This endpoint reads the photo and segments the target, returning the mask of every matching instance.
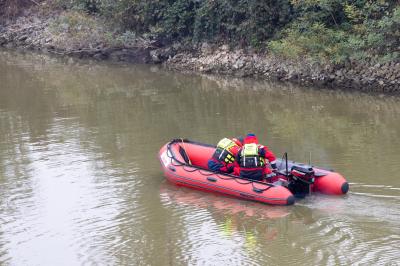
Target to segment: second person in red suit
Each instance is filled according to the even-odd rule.
[[[273,171],[268,167],[268,163],[274,171],[277,167],[276,164],[276,158],[274,154],[265,146],[258,143],[258,137],[254,134],[250,133],[244,138],[243,145],[237,154],[236,161],[236,165],[234,173],[241,177],[253,180],[262,181],[266,178],[268,179],[274,176]]]

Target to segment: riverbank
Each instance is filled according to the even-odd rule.
[[[108,29],[102,28],[95,19],[82,16],[76,13],[48,13],[42,14],[31,10],[16,20],[5,23],[0,27],[0,46],[11,48],[24,49],[44,52],[66,56],[75,56],[81,58],[93,58],[99,60],[110,60],[134,63],[157,64],[163,64],[168,68],[183,71],[191,71],[200,73],[232,75],[239,77],[254,77],[266,79],[275,79],[309,85],[323,86],[335,89],[352,89],[363,91],[390,93],[400,93],[400,62],[389,62],[384,64],[363,62],[354,62],[343,64],[335,64],[312,62],[308,60],[290,60],[282,58],[267,52],[259,53],[250,48],[231,48],[227,45],[220,45],[204,43],[196,45],[185,45],[178,43],[167,45],[161,44],[154,40],[135,35],[129,36],[123,35],[109,34]],[[79,23],[72,24],[78,19]]]
[[[286,60],[267,53],[259,54],[241,49],[232,51],[226,46],[211,48],[207,45],[203,45],[198,53],[180,53],[167,60],[167,66],[184,71],[188,69],[204,73],[212,73],[225,74],[243,77],[256,77],[270,79],[275,79],[309,85],[323,86],[331,88],[353,89],[362,91],[400,93],[400,63],[375,64],[361,63],[355,63],[340,65],[336,65],[313,63],[305,61],[296,61]]]

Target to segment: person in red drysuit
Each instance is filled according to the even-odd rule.
[[[276,161],[276,157],[267,147],[258,143],[257,135],[250,133],[244,138],[243,147],[240,149],[236,158],[236,166],[233,172],[241,177],[253,180],[262,181],[267,177],[267,181],[275,175],[271,169],[267,165],[268,161],[273,170],[277,170]]]
[[[211,158],[208,161],[208,168],[213,171],[218,172],[228,173],[232,173],[234,169],[236,156],[242,145],[243,140],[242,136],[237,138],[230,139],[226,138],[221,139],[218,143],[215,151]]]

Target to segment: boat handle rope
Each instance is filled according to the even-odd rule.
[[[207,171],[211,171],[211,173],[210,174],[202,172],[202,170],[206,170],[195,166],[194,167],[191,163],[191,170],[187,169],[187,164],[175,158],[173,151],[171,149],[171,144],[178,142],[189,142],[188,140],[180,139],[174,139],[167,144],[167,155],[170,159],[171,161],[171,165],[176,166],[176,167],[181,166],[183,170],[184,170],[191,173],[194,172],[198,171],[201,175],[205,176],[209,176],[213,175],[223,180],[230,180],[232,179],[238,183],[244,185],[251,184],[253,188],[254,192],[256,190],[263,192],[271,188],[271,187],[275,187],[275,185],[270,183],[262,183],[258,181],[248,180],[241,178],[235,176],[229,175],[229,177],[223,177],[218,173],[207,169]],[[256,183],[265,186],[267,186],[267,188],[259,188],[255,186]],[[243,182],[242,182],[238,179],[243,180],[247,180]],[[186,150],[185,148],[184,150],[187,156]]]

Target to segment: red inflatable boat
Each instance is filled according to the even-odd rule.
[[[278,172],[275,182],[271,183],[259,182],[241,178],[228,174],[214,172],[207,169],[207,162],[211,157],[215,150],[215,146],[204,144],[182,139],[175,139],[164,145],[159,152],[159,158],[165,175],[169,181],[178,185],[184,186],[207,191],[221,193],[240,198],[275,205],[293,205],[296,197],[303,197],[313,192],[318,192],[326,194],[340,195],[347,193],[349,186],[344,177],[333,171],[321,169],[307,165],[286,160],[277,160]]]

